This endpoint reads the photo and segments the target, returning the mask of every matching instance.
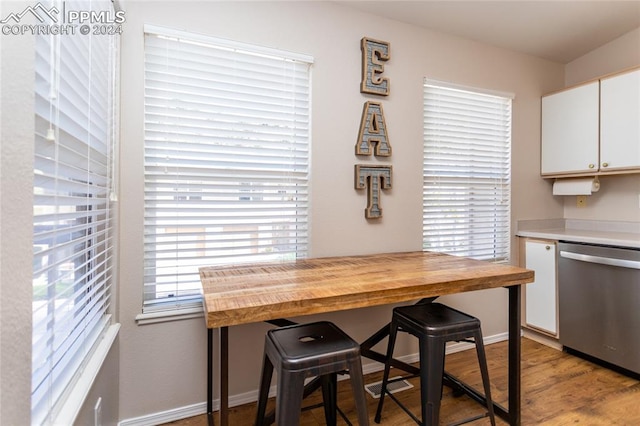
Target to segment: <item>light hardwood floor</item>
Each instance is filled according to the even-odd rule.
[[[587,361],[523,338],[522,343],[522,425],[582,425],[587,426],[608,425],[640,425],[640,381],[633,379]],[[507,391],[507,346],[506,341],[486,346],[493,398],[506,407]],[[465,396],[454,397],[450,389],[445,387],[441,408],[441,424],[448,424],[480,414],[484,411],[482,407]],[[474,350],[468,350],[446,356],[446,370],[477,388],[482,388]],[[386,398],[381,425],[395,426],[415,424],[394,402]],[[234,426],[248,426],[254,423],[255,403],[232,408],[230,412],[230,424]],[[353,423],[357,424],[353,404],[350,397],[349,380],[339,382],[339,406]],[[418,379],[412,379],[415,388],[394,394],[410,407],[415,413],[419,413],[419,390]],[[303,412],[301,425],[306,426],[324,425],[324,415],[321,407]],[[173,426],[205,426],[207,422],[206,416],[202,415],[170,423]],[[367,395],[371,425],[378,401]],[[381,372],[365,376],[365,384],[381,380]],[[322,401],[317,392],[305,401],[304,406]],[[489,425],[490,421],[486,418],[467,423],[471,425]],[[507,423],[498,418],[496,423],[503,426]],[[347,424],[339,418],[339,425]]]

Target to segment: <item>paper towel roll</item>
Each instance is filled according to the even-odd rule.
[[[553,185],[553,195],[590,195],[594,192],[598,191],[600,187],[599,181],[595,178],[572,178],[568,179],[557,179]]]

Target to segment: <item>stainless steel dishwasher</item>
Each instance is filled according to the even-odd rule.
[[[559,327],[560,343],[565,347],[604,361],[632,372],[640,374],[640,249],[623,248],[564,242],[560,242],[558,264],[559,308]]]

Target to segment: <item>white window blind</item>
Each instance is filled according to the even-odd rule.
[[[117,36],[83,34],[36,35],[35,115],[36,131],[35,137],[33,234],[33,337],[32,360],[32,424],[50,424],[58,403],[64,399],[65,392],[77,378],[85,362],[108,323],[114,272],[112,266],[114,232],[112,228],[113,210],[109,201],[112,186],[113,152],[116,134],[115,115],[115,89]],[[112,11],[111,1],[94,1],[87,3],[66,1],[66,6],[78,10]]]
[[[423,249],[494,261],[508,261],[510,253],[510,210],[511,96],[479,91],[425,79],[424,90],[424,147],[423,170]]]
[[[201,302],[201,288],[198,268],[202,266],[247,261],[280,261],[306,257],[308,242],[308,210],[310,75],[311,58],[284,52],[155,27],[145,26],[145,101],[144,296],[143,312],[192,308]]]

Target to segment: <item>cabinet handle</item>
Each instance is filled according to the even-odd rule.
[[[550,250],[551,248],[548,244],[545,248],[546,250]]]
[[[603,168],[604,167],[608,167],[609,165],[609,164],[605,162],[606,163],[602,163]]]
[[[589,164],[588,168],[589,167],[591,169],[592,169],[596,166],[593,164]]]

